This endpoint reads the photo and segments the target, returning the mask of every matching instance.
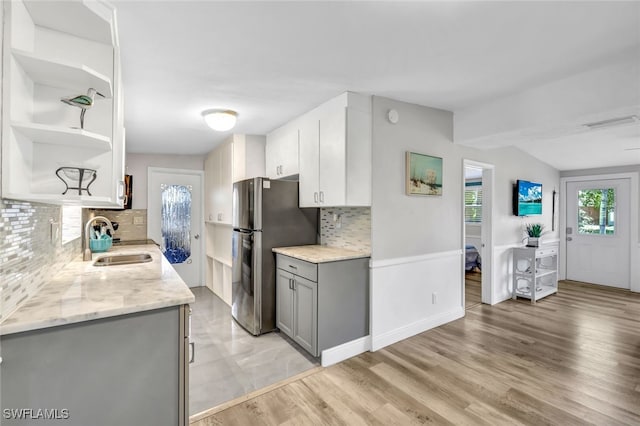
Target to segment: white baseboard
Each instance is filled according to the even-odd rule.
[[[463,317],[465,315],[465,311],[462,307],[458,307],[452,310],[430,317],[382,334],[371,339],[371,350],[375,351],[392,344],[423,332]]]
[[[323,350],[321,354],[321,366],[326,367],[337,363],[371,350],[371,336],[365,336],[363,337],[329,349]]]

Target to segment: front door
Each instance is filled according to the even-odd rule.
[[[203,285],[202,278],[202,241],[201,237],[202,219],[202,172],[195,171],[149,167],[148,180],[148,218],[147,231],[148,237],[160,245],[162,252],[188,286],[193,287]]]
[[[567,224],[566,263],[567,279],[621,288],[630,289],[630,179],[607,179],[588,181],[567,181]]]

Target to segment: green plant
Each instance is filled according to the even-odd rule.
[[[544,225],[539,223],[535,223],[531,224],[526,224],[526,230],[527,234],[529,237],[538,238],[541,236],[544,228]]]

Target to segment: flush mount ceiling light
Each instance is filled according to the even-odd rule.
[[[231,129],[235,126],[237,119],[238,114],[234,111],[230,110],[218,109],[210,109],[202,112],[203,117],[208,126],[214,130],[219,131],[226,131]]]

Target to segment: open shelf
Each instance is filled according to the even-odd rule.
[[[82,64],[56,61],[45,58],[32,53],[16,49],[12,49],[13,56],[33,81],[40,84],[68,89],[74,92],[69,95],[81,94],[85,94],[89,88],[93,88],[107,98],[111,98],[113,94],[111,81],[108,77],[101,74],[89,67]]]
[[[35,123],[15,122],[10,124],[14,130],[24,135],[32,141],[37,143],[69,146],[88,149],[94,149],[106,152],[111,150],[111,140],[109,137],[90,132],[80,129],[61,127]]]
[[[549,295],[557,293],[558,289],[557,280],[557,247],[536,248],[530,247],[518,247],[513,249],[512,292],[512,299],[519,297],[531,299],[531,304]]]
[[[538,300],[549,295],[557,292],[557,288],[555,286],[547,285],[539,285],[536,289],[536,300]],[[526,290],[523,288],[518,288],[514,293],[519,297],[531,299],[532,295],[530,289]]]
[[[99,1],[87,1],[65,2],[65,11],[61,14],[59,2],[49,1],[25,1],[24,3],[34,23],[39,26],[71,34],[75,36],[111,45],[117,46],[118,42],[114,25],[112,9],[107,2]]]
[[[229,267],[232,267],[232,263],[231,260],[222,258],[218,256],[213,256],[213,260],[222,264]]]

